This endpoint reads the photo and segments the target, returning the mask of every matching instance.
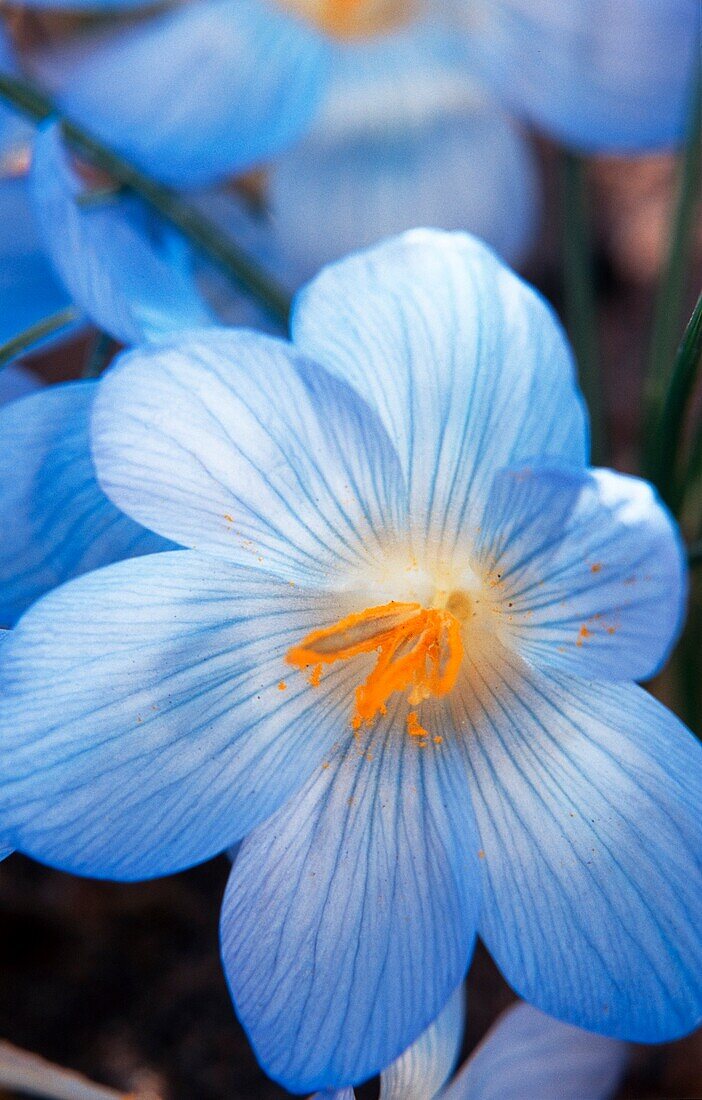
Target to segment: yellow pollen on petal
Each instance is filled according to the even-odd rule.
[[[378,716],[386,714],[388,700],[395,693],[405,693],[411,707],[415,708],[428,698],[444,696],[454,687],[462,664],[464,652],[461,623],[451,609],[451,596],[443,608],[425,608],[417,603],[391,602],[348,615],[332,626],[311,633],[297,646],[291,648],[286,657],[287,663],[301,670],[310,670],[309,684],[319,686],[324,666],[364,654],[377,653],[376,662],[371,672],[357,688],[351,724],[355,731],[370,723]],[[410,736],[425,739],[430,735],[420,722],[416,709],[412,709],[407,716],[407,731]],[[468,607],[467,601],[461,608],[461,618]]]

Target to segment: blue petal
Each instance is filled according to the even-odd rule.
[[[377,419],[357,395],[332,377],[306,363],[287,343],[244,330],[213,330],[181,336],[175,346],[131,351],[102,381],[93,420],[94,457],[102,486],[119,507],[143,524],[182,543],[225,558],[247,551],[250,561],[292,579],[324,578],[340,569],[382,554],[382,532],[400,529],[402,484],[397,458]]]
[[[432,1100],[439,1092],[452,1072],[460,1052],[463,1036],[465,1017],[465,999],[463,987],[459,986],[438,1017],[406,1051],[381,1074],[380,1087],[380,1100]]]
[[[47,316],[70,306],[70,298],[55,275],[42,247],[31,207],[27,180],[20,177],[3,179],[0,165],[0,303],[0,345]]]
[[[309,124],[325,87],[328,48],[321,37],[310,27],[257,0],[203,0],[162,15],[112,38],[74,68],[67,86],[59,91],[60,102],[68,114],[151,174],[176,186],[202,185],[253,166],[294,142]]]
[[[670,712],[635,685],[593,684],[551,673],[547,677],[514,658],[494,651],[481,659],[471,654],[473,694],[467,704],[472,730],[466,739],[471,759],[470,777],[483,852],[484,888],[480,932],[508,981],[523,998],[564,1021],[619,1038],[643,1042],[667,1041],[689,1031],[702,1019],[702,897],[700,867],[702,832],[699,810],[702,794],[702,747]]]
[[[313,629],[338,618],[335,600],[322,594],[311,594],[249,567],[219,562],[185,550],[145,557],[95,571],[50,593],[27,613],[4,643],[0,677],[1,772],[0,833],[31,856],[76,873],[131,880],[172,872],[224,851],[274,810],[316,769],[349,719],[356,670],[331,669],[315,692],[301,674],[281,688],[291,670],[283,660],[288,649]]]
[[[528,145],[497,105],[485,99],[430,28],[419,26],[410,33],[382,37],[344,51],[345,65],[335,81],[331,103],[306,140],[271,166],[268,191],[271,214],[280,245],[300,282],[314,275],[323,264],[398,232],[420,225],[470,230],[512,261],[523,256],[533,237],[538,207],[536,171]]]
[[[17,399],[28,395],[42,388],[42,379],[32,371],[18,364],[13,363],[0,370],[0,406]]]
[[[478,19],[465,7],[471,61],[489,85],[514,109],[560,140],[591,152],[635,151],[673,144],[684,134],[700,40],[700,14],[698,0],[571,0],[495,0],[481,5]]]
[[[399,454],[408,483],[411,512],[418,537],[449,554],[466,517],[479,526],[496,467],[544,453],[578,464],[584,463],[587,449],[585,414],[575,383],[570,353],[557,320],[543,300],[499,262],[492,252],[468,235],[415,230],[326,268],[298,297],[292,320],[293,339],[300,350],[356,387],[379,414]]]
[[[433,730],[446,734],[442,744],[421,746],[406,734],[395,707],[366,735],[353,737],[340,726],[336,734],[344,739],[337,752],[277,814],[247,838],[232,870],[222,912],[222,949],[225,968],[238,1015],[266,1072],[293,1091],[337,1087],[364,1080],[394,1060],[434,1019],[463,977],[471,954],[477,906],[477,845],[458,741],[450,737],[446,713],[434,715]]]
[[[130,217],[130,208],[120,201],[92,207],[81,207],[79,198],[86,190],[70,167],[62,144],[59,125],[53,122],[38,136],[35,146],[31,181],[35,211],[47,251],[74,300],[99,327],[124,343],[135,343],[160,337],[180,328],[204,326],[214,320],[201,299],[188,272],[181,269],[177,257],[169,257],[151,241],[136,217]]]
[[[666,659],[682,623],[686,592],[686,567],[682,543],[674,521],[647,482],[606,470],[589,471],[537,467],[503,469],[496,476],[485,521],[477,537],[479,564],[489,571],[491,595],[495,597],[503,639],[536,665],[579,675],[615,680],[641,679],[654,674]]]
[[[614,1093],[628,1061],[629,1051],[625,1043],[566,1025],[547,1016],[528,1004],[518,1003],[503,1013],[452,1084],[441,1096],[441,1100],[608,1100]]]
[[[171,545],[139,526],[116,509],[99,488],[90,457],[88,435],[90,410],[96,387],[94,381],[56,385],[0,408],[0,529],[0,625],[11,625],[31,602],[55,586],[82,573],[120,559],[153,552]]]
[[[0,345],[46,316],[69,305],[70,301],[64,289],[56,278],[43,252],[33,218],[25,175],[34,131],[21,115],[0,103]],[[18,75],[19,69],[6,32],[0,24],[0,67],[4,73]]]

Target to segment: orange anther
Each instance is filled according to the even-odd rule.
[[[313,632],[287,653],[286,662],[300,669],[312,668],[310,682],[314,687],[319,684],[323,665],[367,653],[377,652],[376,665],[356,691],[356,706],[350,722],[355,730],[386,712],[388,700],[393,693],[406,691],[411,706],[415,707],[429,697],[446,695],[455,684],[464,657],[460,623],[447,609],[425,609],[420,604],[391,602],[347,616],[332,626]],[[407,729],[411,736],[426,737],[428,732],[420,725],[416,711],[410,711],[407,720]]]

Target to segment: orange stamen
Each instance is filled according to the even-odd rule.
[[[311,633],[287,653],[286,662],[300,669],[312,669],[310,684],[318,686],[324,666],[362,654],[377,652],[376,664],[366,679],[356,690],[356,704],[351,723],[355,730],[387,712],[387,701],[393,693],[406,691],[411,706],[415,707],[431,696],[444,696],[455,686],[463,657],[463,645],[460,623],[447,609],[425,609],[420,604],[391,602],[347,616],[332,626]],[[423,738],[428,736],[414,709],[408,714],[407,727],[409,735]]]

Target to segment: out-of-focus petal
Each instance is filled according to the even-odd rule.
[[[32,371],[18,364],[13,363],[0,370],[0,406],[18,398],[23,397],[35,392],[42,387],[42,379]]]
[[[346,48],[341,53],[329,100],[311,134],[293,150],[279,158],[271,167],[269,188],[271,214],[281,249],[301,281],[315,274],[323,264],[398,232],[418,226],[465,229],[482,238],[512,262],[522,257],[530,244],[538,214],[538,193],[535,168],[529,147],[496,103],[481,93],[442,36],[421,25],[415,30]]]
[[[118,200],[94,205],[80,205],[87,190],[69,166],[58,124],[53,123],[39,134],[35,144],[31,180],[34,207],[45,247],[58,273],[75,301],[98,327],[125,343],[156,340],[181,328],[205,326],[214,320],[197,291],[187,268],[187,259],[177,253],[169,256],[165,247],[150,239],[144,210]]]
[[[198,0],[110,38],[78,62],[56,93],[65,112],[158,179],[177,186],[201,186],[250,167],[274,155],[297,139],[311,122],[326,83],[328,45],[311,27],[258,0]]]
[[[0,625],[12,625],[23,611],[42,594],[71,578],[120,559],[153,552],[173,545],[141,527],[109,502],[97,483],[89,451],[89,415],[97,383],[87,381],[53,386],[0,408],[0,530]]]
[[[608,1100],[614,1093],[628,1061],[629,1049],[626,1043],[564,1024],[523,1003],[518,1003],[504,1012],[452,1083],[441,1095],[441,1100]]]
[[[585,150],[601,152],[634,151],[671,145],[683,137],[691,98],[694,69],[700,56],[701,12],[696,0],[548,0],[457,0],[451,7],[465,27],[470,62],[508,106],[560,140]]]
[[[222,955],[235,1006],[264,1070],[293,1091],[339,1087],[364,1080],[389,1064],[433,1021],[464,976],[471,953],[479,899],[476,893],[478,852],[460,742],[453,737],[447,710],[435,715],[432,730],[440,739],[421,748],[404,730],[403,706],[392,706],[370,731],[352,737],[348,727],[338,729],[339,748],[284,807],[247,838],[232,869],[222,911]]]
[[[21,176],[3,178],[0,169],[0,344],[9,340],[44,318],[69,306],[71,298],[55,275],[51,264],[44,251],[34,218],[26,179]]]

